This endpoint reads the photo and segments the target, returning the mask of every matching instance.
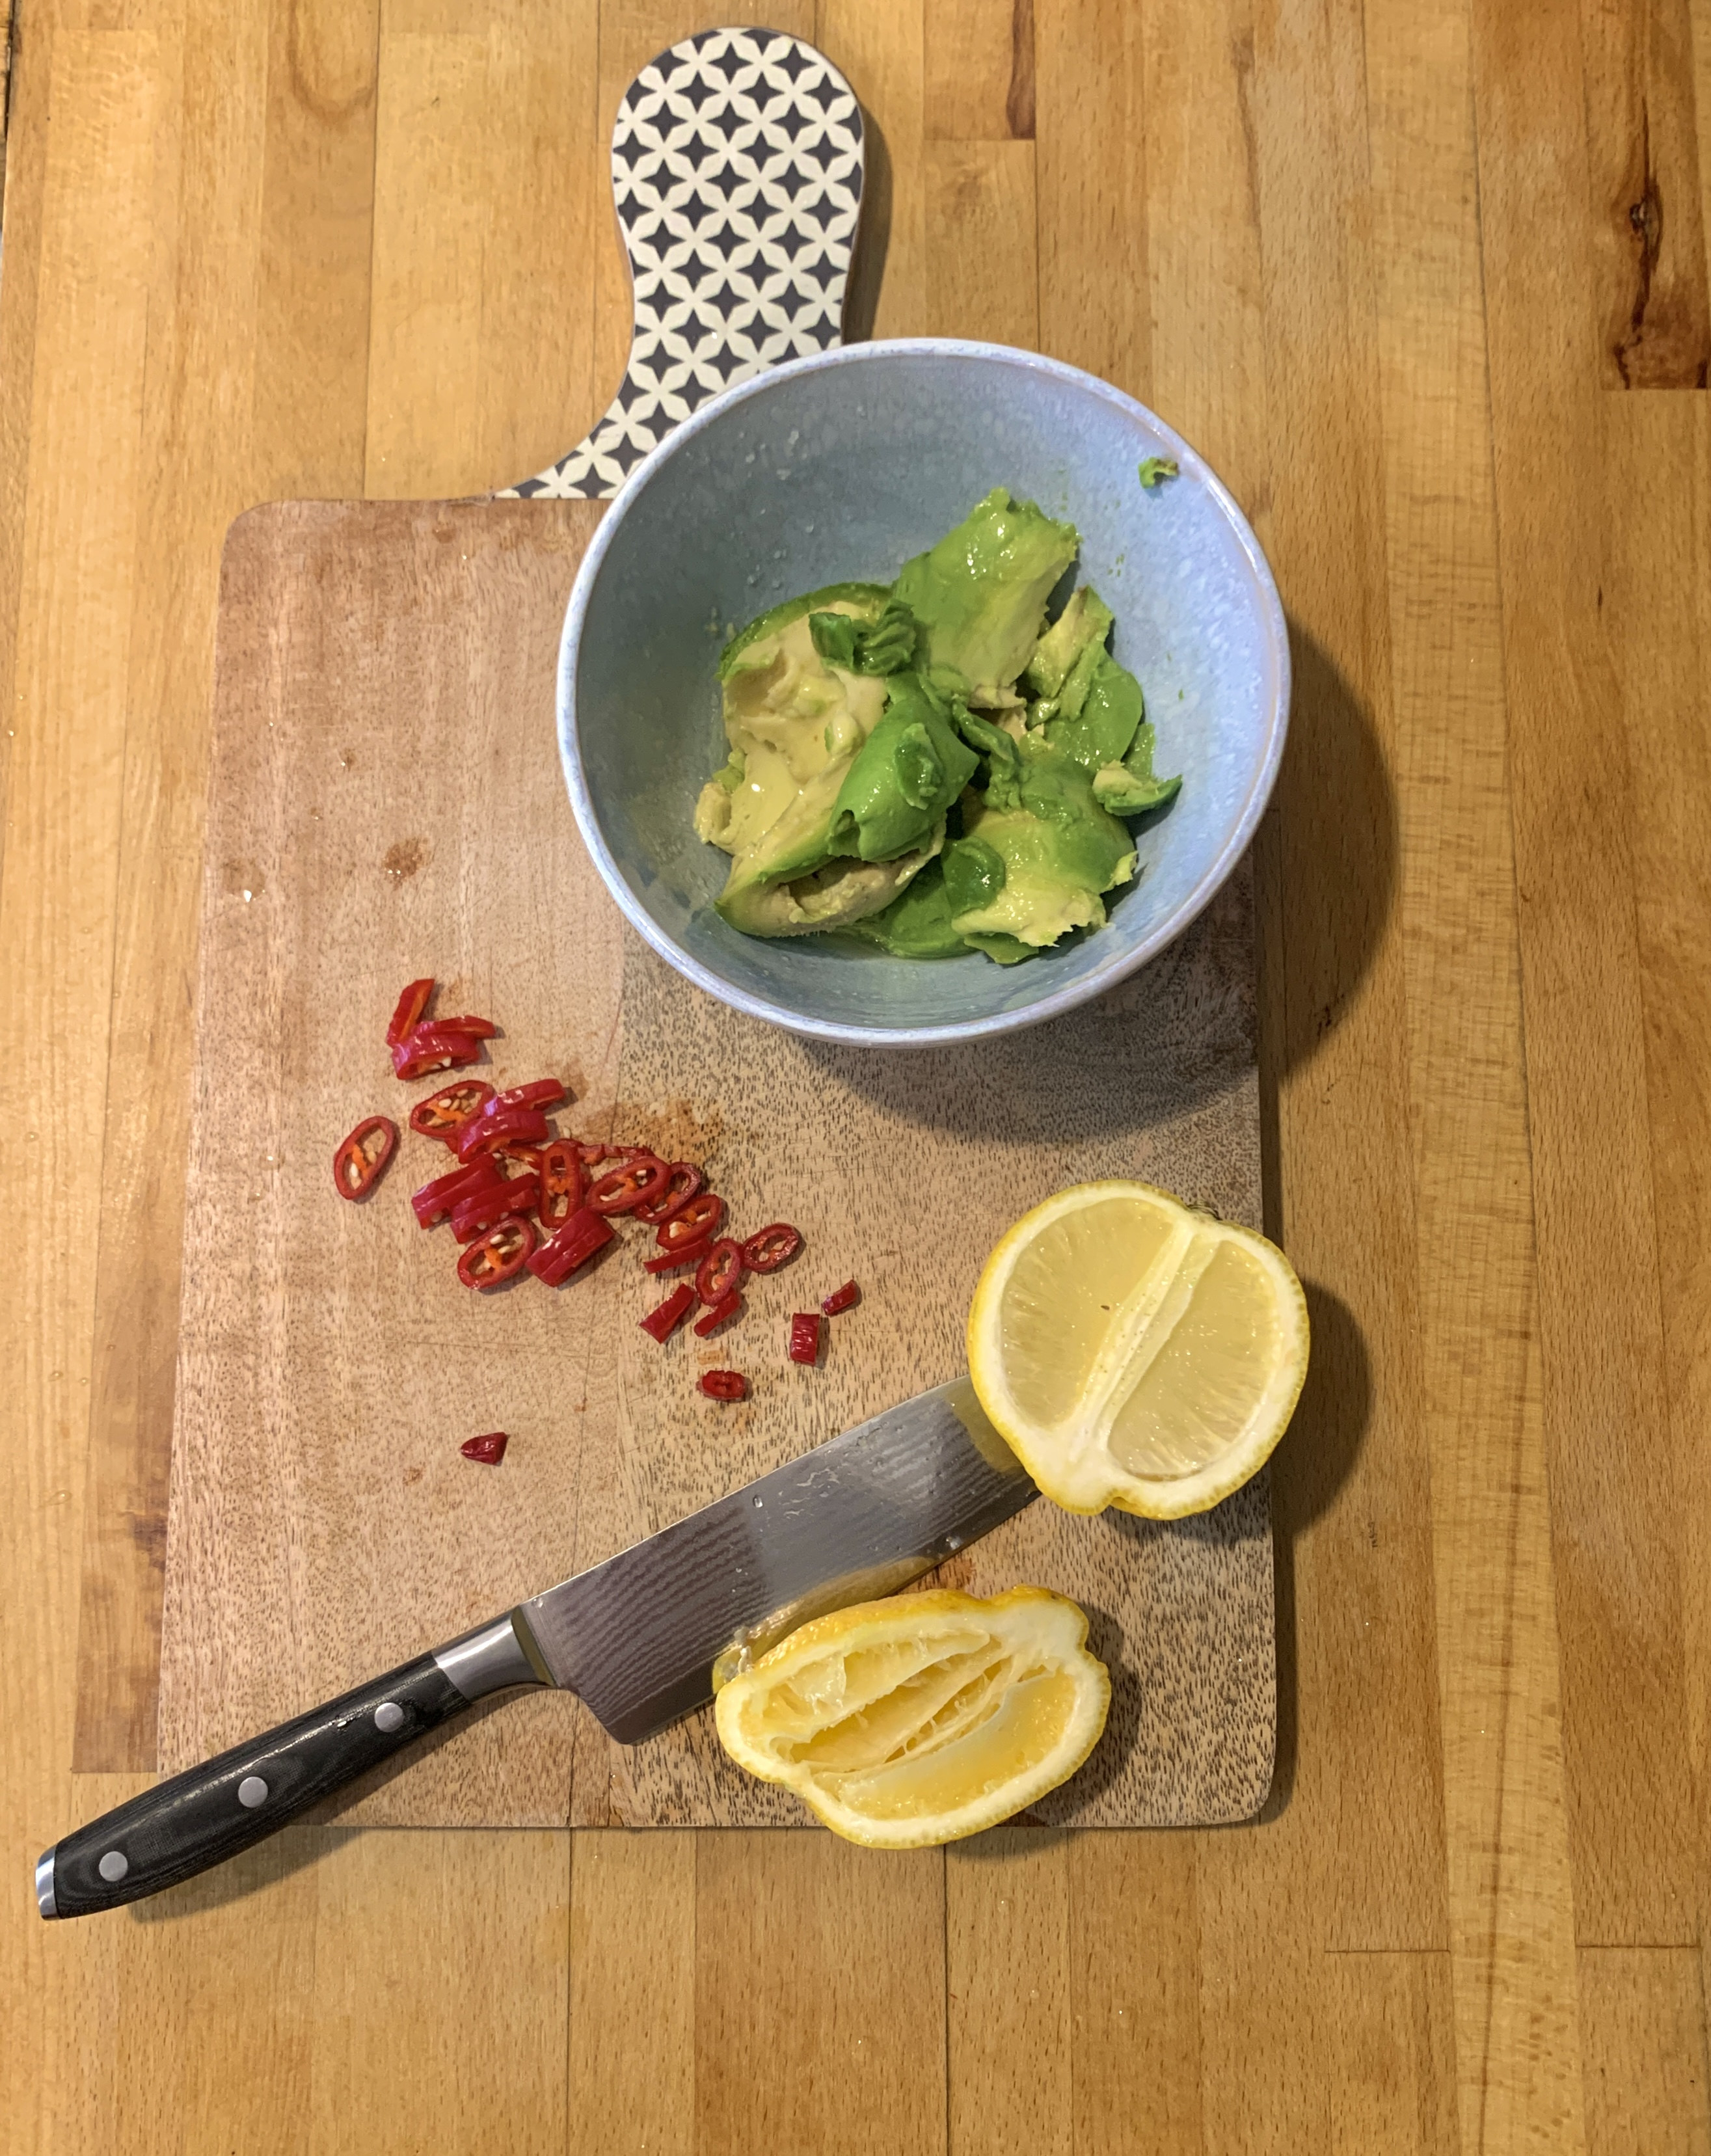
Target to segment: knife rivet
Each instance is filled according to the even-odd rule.
[[[763,1507],[763,1500],[757,1495],[753,1501],[754,1507],[758,1510]]]
[[[374,1722],[378,1729],[385,1733],[393,1733],[403,1725],[404,1716],[403,1708],[395,1702],[385,1702],[378,1707],[374,1714]]]
[[[251,1775],[240,1781],[237,1793],[239,1804],[249,1809],[257,1808],[265,1802],[268,1795],[268,1785],[259,1776]]]
[[[129,1870],[128,1859],[122,1851],[116,1849],[106,1852],[100,1858],[97,1868],[102,1880],[110,1884],[116,1884],[123,1880]]]

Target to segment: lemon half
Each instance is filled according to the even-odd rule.
[[[1249,1479],[1268,1456],[1290,1419],[1306,1373],[1310,1332],[1303,1288],[1284,1255],[1260,1235],[1203,1214],[1144,1183],[1112,1181],[1070,1188],[1024,1216],[992,1252],[976,1290],[967,1332],[970,1375],[983,1408],[1046,1496],[1067,1510],[1092,1514],[1109,1505],[1148,1517],[1171,1518],[1209,1509]]]
[[[1039,1588],[1017,1587],[988,1600],[945,1589],[851,1606],[807,1624],[717,1691],[715,1724],[725,1750],[753,1775],[793,1789],[833,1833],[866,1846],[902,1848],[943,1844],[1007,1820],[1071,1775],[1087,1758],[1104,1727],[1111,1691],[1106,1668],[1084,1648],[1088,1621],[1077,1604]]]

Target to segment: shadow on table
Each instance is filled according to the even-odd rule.
[[[319,1863],[362,1831],[355,1828],[291,1825],[208,1871],[126,1907],[132,1921],[149,1924],[191,1919],[273,1890],[285,1879]]]

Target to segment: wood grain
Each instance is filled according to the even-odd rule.
[[[1518,10],[1478,3],[1473,10],[1475,95],[1497,164],[1482,180],[1483,245],[1534,1197],[1538,1229],[1539,1317],[1577,1937],[1584,1944],[1684,1944],[1695,1936],[1693,1830],[1679,1581],[1678,1500],[1652,1439],[1667,1418],[1631,834],[1636,812],[1606,619],[1602,450],[1606,410],[1585,357],[1592,333],[1590,297],[1581,284],[1588,201],[1579,43],[1570,11],[1549,0]],[[1564,234],[1562,247],[1540,250],[1518,240],[1520,230],[1539,223]]]
[[[1467,20],[1459,0],[1428,12],[1410,1],[1367,9],[1366,56],[1378,266],[1375,280],[1402,865],[1402,898],[1422,1332],[1429,1342],[1423,1403],[1431,1459],[1437,1650],[1445,1763],[1446,1878],[1457,2050],[1487,2063],[1477,2082],[1463,2076],[1462,2145],[1571,2149],[1581,2142],[1574,1933],[1538,1362],[1532,1339],[1536,1288],[1513,862],[1506,778],[1500,588],[1481,299]],[[1423,37],[1437,64],[1418,65]]]
[[[506,0],[449,8],[436,0],[389,8],[373,131],[375,234],[370,296],[365,491],[375,496],[429,496],[509,485],[564,453],[598,418],[618,374],[594,376],[588,267],[594,223],[612,225],[604,168],[611,116],[597,111],[595,0],[538,10]],[[499,356],[521,347],[532,354],[527,398],[495,399],[489,388]],[[491,234],[501,223],[511,236],[496,251]]]
[[[725,1835],[718,1893],[695,1875],[706,1837],[301,1830],[174,1901],[107,1923],[43,1927],[22,1886],[36,1851],[142,1784],[134,1774],[71,1774],[75,1757],[146,1762],[218,546],[229,520],[280,494],[351,495],[407,439],[423,459],[418,485],[486,489],[563,450],[617,382],[628,345],[604,135],[634,69],[671,38],[718,18],[658,0],[373,10],[322,0],[16,0],[0,280],[0,1154],[21,1224],[13,1291],[0,1308],[1,2148],[44,2155],[943,2145],[953,2117],[971,2147],[1015,2136],[1012,2099],[1045,2147],[1285,2151],[1446,2145],[1443,2093],[1452,2074],[1459,2146],[1491,2153],[1704,2148],[1708,1591],[1706,654],[1711,653],[1711,437],[1706,397],[1686,388],[1621,393],[1611,348],[1636,281],[1626,188],[1642,110],[1662,220],[1652,288],[1697,321],[1703,273],[1679,243],[1697,171],[1701,235],[1711,225],[1711,14],[1704,0],[1036,0],[1040,336],[1111,369],[1198,445],[1254,517],[1294,603],[1363,651],[1388,646],[1389,711],[1354,738],[1377,744],[1395,804],[1390,907],[1344,873],[1340,824],[1376,799],[1364,760],[1308,837],[1311,785],[1279,801],[1258,863],[1264,964],[1268,1218],[1292,1238],[1316,1188],[1349,1189],[1352,1160],[1389,1208],[1380,1238],[1341,1199],[1308,1208],[1325,1276],[1367,1281],[1374,1306],[1412,1279],[1430,1618],[1409,1569],[1395,1607],[1411,1694],[1435,1670],[1442,1767],[1442,1922],[1421,1925],[1431,1866],[1385,1874],[1357,1831],[1346,1879],[1336,1770],[1364,1710],[1364,1672],[1341,1630],[1370,1486],[1347,1481],[1278,1543],[1283,1772],[1267,1820],[1251,1830],[1161,1836],[1076,1834],[1030,1873],[1030,1926],[977,1846],[899,1873],[773,1853],[809,1836]],[[1001,0],[794,0],[767,18],[811,36],[850,74],[870,121],[867,217],[849,319],[855,333],[953,326],[927,146],[999,172],[1030,142],[1010,124],[1015,12]],[[460,105],[449,164],[393,138],[377,194],[373,114],[424,55],[478,48],[524,88],[527,131],[501,95]],[[1292,1061],[1283,1019],[1309,1011],[1326,952],[1376,935],[1399,975],[1359,1055]],[[845,1986],[902,1982],[881,2072],[816,2036]],[[1003,1985],[1005,1948],[1025,1935],[1068,1943],[1049,1954],[1051,2048]],[[931,2004],[950,1956],[981,1974],[1010,2051]],[[1405,1786],[1417,1859],[1420,1757],[1369,1735],[1379,1786]],[[1323,883],[1328,928],[1303,942],[1282,877]],[[1648,301],[1642,364],[1693,350]],[[957,305],[982,324],[1008,310],[958,261]],[[408,2015],[442,2055],[423,2076],[398,2035]]]
[[[1711,2061],[1708,2061],[1699,1957],[1689,1949],[1590,1949],[1583,1950],[1580,1961],[1586,2097],[1586,2144],[1590,2156],[1609,2156],[1642,2148],[1662,2156],[1704,2156],[1711,2148]]]
[[[1690,0],[1583,0],[1581,16],[1586,93],[1590,232],[1595,253],[1599,367],[1606,387],[1623,389],[1705,389],[1711,373],[1711,288],[1708,278],[1696,117]]]
[[[1065,1183],[1138,1173],[1240,1219],[1260,1209],[1249,885],[1241,876],[1174,951],[1084,1014],[1018,1041],[893,1059],[798,1041],[701,998],[625,933],[579,846],[545,734],[515,714],[547,708],[563,604],[598,506],[329,506],[256,511],[234,527],[224,577],[188,1206],[188,1249],[222,1248],[225,1262],[187,1274],[160,1720],[166,1757],[186,1763],[588,1564],[962,1367],[963,1316],[982,1261],[1007,1220]],[[659,1352],[638,1327],[660,1291],[635,1265],[609,1262],[561,1296],[533,1288],[477,1301],[455,1284],[443,1238],[424,1240],[403,1197],[440,1165],[414,1137],[378,1198],[346,1211],[326,1191],[322,1156],[377,1101],[404,1112],[378,1047],[402,963],[440,975],[448,1004],[513,1016],[493,1064],[502,1080],[568,1070],[578,1136],[629,1136],[705,1163],[737,1220],[795,1219],[809,1253],[786,1280],[753,1283],[743,1333]],[[1055,1581],[1089,1607],[1117,1691],[1107,1736],[1082,1778],[1039,1808],[1057,1822],[1185,1824],[1251,1815],[1270,1785],[1273,1722],[1268,1530],[1264,1478],[1211,1516],[1165,1527],[1034,1507],[958,1561],[972,1591]],[[567,1702],[533,1701],[486,1717],[372,1797],[362,1816],[414,1824],[797,1824],[795,1802],[732,1768],[701,1720],[626,1753]],[[856,1275],[866,1295],[809,1385],[778,1350],[789,1309]],[[691,1373],[737,1353],[753,1395],[736,1414],[698,1400]],[[455,1451],[458,1431],[498,1426],[514,1439],[504,1476],[475,1479]],[[917,1154],[931,1143],[905,1199],[870,1173],[873,1161]],[[534,926],[495,952],[491,924],[508,916]],[[923,1202],[940,1224],[925,1245],[911,1224]]]
[[[1034,0],[930,0],[924,16],[923,79],[926,136],[929,142],[999,142],[1031,138],[1035,132]]]

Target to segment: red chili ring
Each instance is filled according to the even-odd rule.
[[[527,1220],[512,1216],[502,1219],[486,1234],[464,1250],[458,1261],[458,1276],[466,1286],[483,1292],[518,1276],[534,1251],[537,1241],[534,1228]]]
[[[739,1285],[745,1269],[742,1246],[731,1238],[724,1238],[713,1244],[697,1270],[695,1283],[696,1293],[703,1304],[710,1307],[724,1301]]]
[[[728,1370],[711,1370],[702,1373],[698,1382],[700,1389],[706,1397],[722,1401],[736,1401],[745,1398],[748,1389],[746,1378],[740,1373]]]
[[[657,1199],[635,1208],[635,1219],[657,1227],[680,1214],[702,1189],[705,1179],[702,1169],[685,1161],[671,1163],[664,1188]]]
[[[696,1243],[712,1239],[722,1222],[725,1210],[724,1200],[716,1193],[703,1191],[691,1199],[679,1212],[660,1226],[656,1234],[656,1245],[664,1251],[683,1250]]]
[[[398,1128],[388,1117],[376,1116],[364,1119],[342,1140],[335,1152],[333,1165],[334,1184],[342,1197],[352,1202],[363,1198],[375,1184],[396,1147]]]
[[[667,1165],[655,1155],[645,1153],[628,1161],[594,1182],[586,1200],[588,1209],[603,1215],[633,1212],[639,1204],[657,1192],[670,1173]]]
[[[762,1229],[745,1241],[742,1246],[744,1265],[748,1270],[766,1275],[779,1269],[798,1255],[804,1245],[801,1232],[788,1224],[778,1221]]]

